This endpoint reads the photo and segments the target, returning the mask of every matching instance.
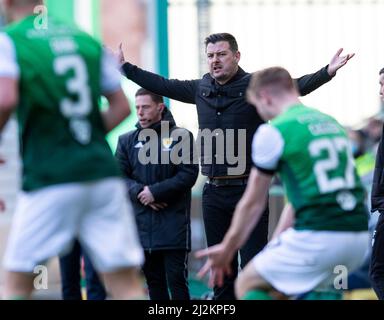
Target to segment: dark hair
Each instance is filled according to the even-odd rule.
[[[238,50],[238,45],[236,40],[234,36],[228,33],[214,33],[216,34],[212,34],[205,38],[205,45],[206,49],[209,43],[215,44],[217,42],[221,41],[225,41],[229,43],[230,48],[232,52],[237,52]]]
[[[163,97],[152,92],[146,89],[142,88],[141,88],[139,89],[138,89],[135,95],[135,97],[140,96],[147,95],[151,96],[151,99],[156,103],[164,103],[164,101]]]
[[[255,72],[252,76],[247,91],[248,98],[251,93],[258,95],[261,89],[265,87],[272,87],[276,89],[277,93],[283,90],[283,91],[295,89],[296,87],[295,83],[291,76],[287,70],[281,67],[271,67]]]
[[[382,68],[379,73],[379,75],[384,74],[384,68]]]

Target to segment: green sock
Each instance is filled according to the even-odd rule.
[[[267,292],[260,290],[253,290],[246,292],[244,295],[241,299],[242,300],[273,300],[273,299]]]
[[[28,297],[24,295],[15,295],[13,296],[8,297],[2,299],[4,300],[11,300],[15,301],[28,300]]]
[[[331,290],[325,291],[326,290],[321,291],[317,291],[313,290],[304,296],[303,300],[341,300],[343,299],[342,292],[340,291],[335,290]]]

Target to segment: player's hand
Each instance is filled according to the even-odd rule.
[[[345,54],[347,55],[341,56],[339,55],[343,52],[343,48],[340,48],[332,58],[328,66],[328,73],[331,77],[335,76],[337,71],[342,67],[347,64],[347,63],[355,54],[356,53]]]
[[[220,287],[224,284],[224,276],[232,274],[231,265],[234,252],[229,252],[224,244],[220,243],[206,249],[200,250],[196,252],[195,257],[199,259],[206,257],[208,257],[208,260],[200,270],[197,275],[199,279],[203,278],[210,271],[209,286],[212,287],[216,285]]]
[[[151,204],[154,203],[155,200],[148,186],[145,186],[143,190],[138,195],[138,199],[142,204],[146,206]]]

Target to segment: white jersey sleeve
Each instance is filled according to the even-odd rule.
[[[0,77],[14,78],[18,78],[20,71],[16,56],[16,51],[13,42],[10,37],[6,34],[0,31]]]
[[[279,160],[282,155],[284,148],[284,140],[279,131],[274,127],[268,124],[264,124],[259,127],[254,136],[252,144],[252,159],[255,166],[260,170],[266,173],[273,174],[277,168]]]
[[[101,86],[102,94],[107,94],[112,93],[118,91],[121,87],[121,75],[119,69],[118,63],[114,56],[109,52],[103,48],[102,58],[101,75]]]

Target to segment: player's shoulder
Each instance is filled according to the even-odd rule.
[[[286,111],[272,120],[271,123],[272,125],[282,131],[291,130],[294,126],[297,130],[302,125],[306,126],[311,123],[321,121],[328,120],[329,116],[314,108],[302,104],[298,104],[292,106]]]
[[[270,146],[274,144],[272,143],[271,145],[271,141],[284,141],[283,137],[281,133],[277,127],[271,123],[266,123],[261,125],[260,125],[254,136],[253,141],[253,146],[256,147],[261,147],[262,145],[266,145]]]
[[[285,143],[283,137],[280,132],[277,128],[270,124],[262,124],[255,133],[252,144],[252,159],[254,164],[259,168],[267,170],[272,170],[276,169],[278,161],[283,153]]]

